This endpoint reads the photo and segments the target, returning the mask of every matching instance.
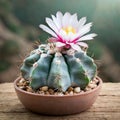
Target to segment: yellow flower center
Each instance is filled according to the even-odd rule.
[[[67,35],[71,32],[71,33],[75,34],[76,32],[76,30],[71,26],[67,26],[69,27],[63,27],[62,30],[64,30]]]

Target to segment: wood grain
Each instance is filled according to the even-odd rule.
[[[37,114],[31,112],[24,108],[24,107],[20,102],[18,99],[14,90],[13,83],[3,83],[5,84],[0,84],[0,120],[49,120],[47,119],[52,120],[120,120],[120,83],[104,83],[100,94],[93,106],[88,110],[79,114],[66,116],[44,116]]]

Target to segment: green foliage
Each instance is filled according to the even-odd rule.
[[[118,55],[118,51],[120,51],[120,37],[119,33],[120,29],[120,9],[119,4],[120,6],[120,0],[113,0],[115,1],[109,0],[99,0],[98,4],[97,5],[96,11],[94,15],[94,21],[93,21],[95,25],[94,29],[96,30],[98,34],[98,38],[101,43],[103,43],[108,47],[110,51],[113,55],[116,60],[120,63],[120,56]]]
[[[12,5],[10,1],[8,0],[0,0],[0,17],[2,15],[3,16],[8,15],[12,10]]]
[[[85,52],[76,52],[76,50],[73,54],[58,52],[59,51],[52,53],[50,51],[51,49],[47,46],[49,45],[40,45],[39,48],[38,48],[31,52],[31,54],[25,59],[23,64],[21,68],[21,72],[23,77],[24,78],[31,81],[30,86],[34,89],[38,89],[39,87],[47,85],[48,86],[52,88],[58,89],[60,91],[66,91],[68,87],[73,86],[80,86],[82,90],[83,89],[84,89],[89,82],[95,77],[96,73],[96,69],[97,69],[92,58],[88,56]]]
[[[0,48],[0,53],[2,56],[3,57],[7,56],[16,55],[18,52],[19,54],[20,48],[19,50],[19,46],[17,42],[12,40],[7,40],[7,42],[6,40]]]
[[[20,34],[22,30],[22,28],[19,24],[17,19],[11,14],[13,14],[12,11],[12,7],[13,7],[11,2],[8,0],[1,0],[0,3],[0,18],[6,27],[11,31],[15,33]]]
[[[103,48],[104,49],[102,45],[99,41],[96,40],[92,41],[92,44],[90,40],[90,42],[86,42],[90,45],[89,46],[87,54],[96,60],[96,59],[99,60],[102,56],[103,52]]]
[[[6,40],[8,41],[5,40],[1,46],[0,44],[0,72],[2,72],[8,69],[9,69],[9,66],[10,68],[12,64],[10,60],[12,56],[17,55],[20,51],[19,46],[17,42],[12,40]]]
[[[47,41],[46,40],[51,36],[47,36],[49,35],[45,32],[43,31],[41,31],[41,33],[38,38],[39,38],[40,42],[42,43],[46,43]]]
[[[1,19],[5,26],[11,31],[18,34],[21,34],[22,30],[23,30],[21,26],[15,23],[17,22],[15,21],[9,16],[1,16]]]
[[[11,65],[11,63],[7,62],[9,61],[3,60],[1,58],[0,63],[0,72],[3,72],[8,69]]]

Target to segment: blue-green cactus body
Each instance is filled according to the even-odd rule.
[[[30,56],[26,58],[21,68],[22,77],[26,79],[27,80],[31,80],[30,85],[33,89],[37,89],[42,86],[46,86],[46,85],[51,88],[57,89],[57,90],[65,92],[70,86],[79,86],[82,88],[80,89],[84,89],[88,83],[92,80],[93,80],[96,75],[96,66],[92,58],[88,56],[87,55],[85,52],[79,52],[75,51],[72,55],[69,55],[67,52],[63,54],[61,51],[61,53],[57,51],[54,54],[53,51],[51,55],[51,52],[49,50],[47,45],[40,45],[38,49],[34,50],[34,52],[30,54]]]
[[[29,80],[31,72],[32,67],[33,69],[33,64],[40,58],[40,54],[35,53],[31,55],[25,59],[22,67],[21,66],[21,71],[22,75],[25,79]]]
[[[86,53],[82,52],[77,52],[76,51],[75,56],[77,59],[78,57],[82,66],[85,71],[86,75],[88,76],[89,80],[92,80],[96,74],[96,71],[97,67],[92,58],[86,55]]]
[[[52,55],[48,55],[43,53],[42,55],[41,53],[41,56],[39,60],[35,63],[35,66],[34,66],[30,75],[31,79],[32,80],[30,85],[31,85],[33,89],[37,89],[42,86],[47,85],[47,80],[48,76],[51,63],[53,56]]]
[[[66,61],[68,65],[70,76],[72,82],[71,85],[74,86],[80,86],[83,90],[85,87],[89,82],[90,81],[87,75],[86,76],[86,72],[83,67],[81,63],[79,62],[81,61],[74,56],[72,55],[65,55]]]
[[[63,54],[57,53],[56,53],[51,65],[51,67],[48,79],[48,85],[51,87],[53,87],[60,90],[65,91],[66,91],[66,90],[71,84],[70,76],[69,75],[68,71],[68,67],[65,61],[63,56],[61,55]]]

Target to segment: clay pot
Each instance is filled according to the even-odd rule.
[[[17,78],[14,82],[14,86],[17,93],[18,97],[24,106],[31,111],[42,114],[49,115],[63,115],[74,114],[79,113],[86,110],[86,109],[90,108],[95,101],[97,97],[99,94],[102,84],[102,80],[98,77],[97,78],[99,81],[99,83],[97,87],[90,91],[89,91],[75,95],[66,95],[62,96],[52,95],[43,95],[32,93],[27,92],[23,90],[22,90],[16,85],[20,78]]]

